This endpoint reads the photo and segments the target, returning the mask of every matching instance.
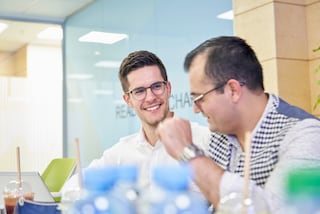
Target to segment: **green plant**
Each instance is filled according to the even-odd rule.
[[[318,94],[315,102],[313,107],[314,111],[320,104],[320,94]],[[320,73],[320,65],[317,67],[316,67],[315,71],[316,73]],[[320,51],[320,45],[319,47],[313,50],[313,52]],[[317,84],[320,85],[320,80],[317,80]]]

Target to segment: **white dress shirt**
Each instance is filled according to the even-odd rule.
[[[142,129],[139,132],[122,138],[115,144],[111,147],[105,150],[101,158],[93,160],[89,165],[88,168],[95,167],[103,167],[113,165],[137,165],[139,174],[137,184],[140,189],[145,189],[152,188],[153,184],[152,179],[152,168],[158,165],[170,164],[171,165],[180,163],[171,157],[166,151],[160,140],[152,147],[145,139]],[[205,151],[208,151],[210,139],[210,130],[206,127],[200,125],[196,123],[191,122],[193,143],[197,145]],[[76,175],[70,178],[64,186],[62,192],[74,188],[78,187],[78,180]],[[197,186],[194,183],[190,183],[190,188],[195,191],[200,192]]]

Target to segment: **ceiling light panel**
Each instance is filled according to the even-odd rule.
[[[218,15],[217,18],[220,19],[233,20],[233,15],[234,17],[233,12],[234,11],[230,10],[228,11],[227,11]]]
[[[0,33],[2,33],[8,26],[8,25],[4,23],[0,23]]]
[[[62,28],[58,27],[49,27],[39,33],[37,36],[38,38],[43,39],[58,40],[62,40],[63,36],[63,33]]]
[[[89,42],[96,43],[109,44],[113,44],[129,37],[127,36],[129,35],[125,34],[110,33],[104,32],[92,31],[80,37],[79,40],[81,42]]]

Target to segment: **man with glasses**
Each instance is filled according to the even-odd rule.
[[[127,105],[134,110],[141,123],[141,128],[139,132],[122,138],[118,142],[108,149],[104,151],[103,156],[99,159],[93,160],[88,167],[102,167],[110,165],[137,165],[139,170],[138,185],[142,190],[150,187],[152,178],[151,174],[153,166],[165,164],[179,164],[179,162],[172,158],[166,151],[156,134],[156,130],[160,122],[167,118],[174,117],[174,112],[170,111],[169,106],[169,99],[171,95],[171,84],[168,79],[166,69],[161,60],[153,53],[146,51],[136,51],[129,54],[121,63],[118,76],[124,93],[123,98]],[[210,141],[210,132],[208,128],[192,122],[193,142],[207,152]],[[66,184],[63,191],[77,186],[77,180],[74,175]],[[197,186],[191,184],[193,190],[200,192]]]
[[[160,139],[171,156],[180,161],[188,161],[195,172],[195,181],[210,202],[216,207],[231,192],[237,192],[241,194],[244,190],[244,175],[250,170],[250,184],[249,190],[251,199],[264,200],[269,209],[270,213],[281,213],[285,207],[285,185],[287,173],[296,168],[320,167],[320,123],[319,119],[297,107],[290,105],[274,94],[265,92],[264,89],[262,67],[250,46],[241,38],[224,36],[207,40],[194,49],[186,56],[184,64],[185,70],[189,72],[190,89],[194,102],[194,113],[200,113],[207,118],[212,135],[209,155],[204,155],[199,147],[193,144],[189,121],[177,117],[167,119],[159,125],[158,131]],[[245,169],[246,157],[251,159]]]

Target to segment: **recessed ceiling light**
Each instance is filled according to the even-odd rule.
[[[37,36],[38,38],[43,39],[58,40],[62,40],[63,36],[63,33],[61,28],[59,27],[49,27],[39,33]]]
[[[4,23],[0,23],[0,33],[2,33],[8,26],[8,25]]]
[[[80,37],[79,40],[81,42],[89,42],[96,43],[111,44],[115,43],[126,38],[128,38],[128,35],[126,34],[121,34],[102,32],[92,31]]]
[[[221,19],[232,20],[233,20],[233,12],[234,11],[230,10],[228,11],[227,11],[218,15],[217,18]]]

